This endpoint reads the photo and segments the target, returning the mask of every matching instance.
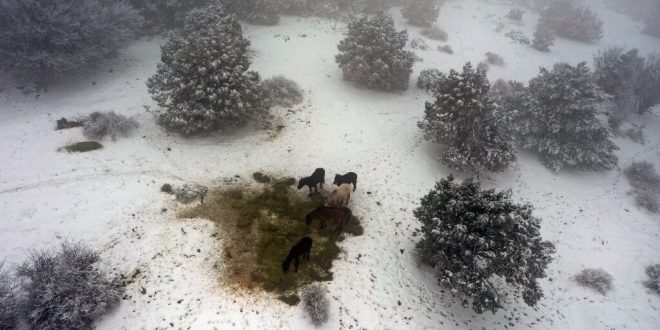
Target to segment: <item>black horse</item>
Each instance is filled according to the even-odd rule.
[[[313,241],[311,237],[304,237],[292,247],[289,253],[286,258],[282,264],[282,269],[285,274],[288,271],[291,261],[294,260],[295,272],[297,272],[299,264],[299,258],[302,254],[303,259],[309,260],[310,256],[310,253]]]
[[[317,168],[311,176],[300,179],[298,186],[299,190],[303,188],[304,186],[308,186],[310,191],[309,196],[311,196],[312,192],[312,186],[315,190],[317,194],[318,192],[317,184],[318,185],[320,184],[321,189],[323,189],[323,185],[325,182],[325,170],[322,168]]]
[[[356,190],[357,174],[353,172],[349,172],[343,175],[337,174],[336,173],[334,180],[333,184],[334,184],[338,186],[345,183],[353,184],[353,191],[355,191]]]

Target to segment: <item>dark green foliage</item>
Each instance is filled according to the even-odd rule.
[[[503,169],[516,159],[511,134],[505,134],[509,131],[500,127],[509,124],[501,120],[497,112],[497,108],[489,93],[490,89],[490,84],[483,71],[475,70],[469,62],[463,68],[461,74],[453,69],[447,77],[441,76],[435,84],[433,92],[437,100],[433,103],[426,102],[424,119],[417,125],[422,129],[425,139],[446,145],[447,149],[442,156],[442,161],[451,167],[463,170],[473,170],[478,171],[483,168],[495,171]]]
[[[439,284],[451,290],[454,294],[463,298],[464,306],[468,306],[471,299],[473,309],[478,313],[486,311],[495,311],[503,307],[504,303],[500,288],[496,285],[498,279],[504,280],[516,296],[521,296],[527,305],[535,305],[544,296],[537,280],[546,276],[545,270],[552,259],[554,245],[547,241],[543,241],[540,235],[540,220],[532,215],[533,206],[513,203],[510,191],[483,190],[478,182],[469,178],[458,185],[451,176],[437,182],[435,188],[421,199],[420,206],[414,211],[414,215],[422,224],[421,231],[422,237],[417,246],[421,260],[435,269]]]
[[[511,102],[523,103],[517,118],[516,132],[522,147],[540,154],[543,163],[550,169],[557,171],[565,167],[586,170],[599,170],[610,169],[618,163],[613,151],[618,149],[611,139],[611,134],[599,115],[601,98],[599,90],[586,63],[581,63],[576,66],[559,63],[551,71],[541,67],[539,75],[531,80],[526,91],[527,96],[518,94]]]
[[[82,121],[67,120],[66,118],[62,118],[56,121],[56,130],[68,129],[78,127],[84,126],[84,122]]]
[[[594,42],[600,40],[603,34],[602,22],[590,8],[585,6],[582,7],[578,6],[570,0],[556,0],[550,1],[541,14],[538,25],[550,27],[557,35],[570,39],[586,42]]]
[[[163,29],[179,27],[183,25],[185,17],[190,10],[207,5],[212,0],[130,0],[131,5],[145,18],[147,27],[155,31]]]
[[[408,40],[408,35],[406,31],[396,31],[391,17],[384,14],[378,14],[372,17],[363,16],[352,20],[348,25],[348,32],[346,37],[338,46],[340,53],[336,55],[336,61],[342,70],[345,79],[356,82],[358,85],[373,89],[378,89],[388,91],[403,90],[407,89],[415,57],[412,52],[403,50]]]
[[[99,65],[102,60],[115,56],[123,45],[134,37],[137,29],[141,23],[141,19],[133,9],[124,2],[116,1],[88,0],[73,1],[67,0],[2,0],[0,4],[0,69],[10,72],[19,80],[24,80],[44,86],[54,78],[73,72]]]
[[[532,47],[540,51],[545,52],[549,52],[551,47],[555,41],[555,33],[549,25],[548,23],[543,20],[539,20],[534,33],[532,43]]]
[[[188,135],[217,131],[230,127],[241,127],[249,121],[264,121],[268,111],[268,100],[261,88],[259,74],[248,70],[250,63],[248,53],[249,41],[243,37],[241,26],[235,18],[226,15],[219,5],[214,4],[207,7],[191,11],[182,29],[170,34],[168,40],[162,47],[162,62],[158,66],[157,74],[146,82],[152,97],[165,110],[157,114],[159,123],[169,129]]]
[[[95,141],[87,141],[83,142],[80,142],[71,144],[64,147],[62,148],[69,152],[86,152],[95,150],[103,148],[103,145]]]
[[[436,21],[439,14],[438,2],[435,0],[408,0],[401,11],[403,17],[407,19],[409,24],[421,26],[429,26]]]

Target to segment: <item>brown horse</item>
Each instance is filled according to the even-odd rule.
[[[337,236],[342,232],[344,228],[348,223],[352,215],[352,213],[350,209],[346,207],[331,207],[321,206],[306,215],[306,224],[311,225],[312,221],[316,219],[320,220],[320,228],[322,229],[326,227],[328,223],[335,226]]]

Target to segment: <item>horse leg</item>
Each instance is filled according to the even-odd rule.
[[[311,196],[312,194],[312,186],[310,185],[308,185],[309,191],[309,195],[307,196]]]
[[[357,181],[353,182],[353,187],[354,185],[353,192],[355,192],[356,188],[356,182]]]
[[[299,258],[297,255],[294,262],[295,270],[296,274],[297,273],[299,265]]]

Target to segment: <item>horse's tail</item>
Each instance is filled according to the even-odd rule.
[[[312,222],[312,213],[308,213],[310,214],[307,214],[305,219],[306,221],[306,225],[308,225],[309,226]]]
[[[286,258],[282,264],[282,269],[285,274],[288,270],[290,266],[291,261],[294,259],[292,253],[289,253]]]

